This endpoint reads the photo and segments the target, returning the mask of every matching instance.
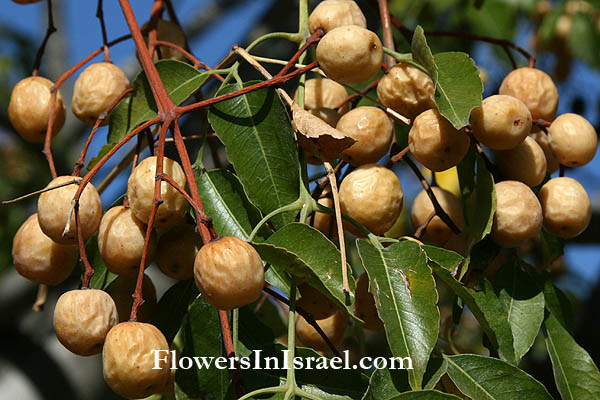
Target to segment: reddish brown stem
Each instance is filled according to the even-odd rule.
[[[320,40],[323,35],[323,31],[319,29],[319,30],[315,31],[298,50],[294,55],[275,77],[275,78],[280,77],[286,74],[296,63],[299,58],[312,44],[316,43]]]
[[[154,44],[158,46],[162,46],[172,48],[178,51],[188,60],[194,64],[194,68],[198,69],[211,70],[211,68],[189,52],[181,47],[171,42],[155,40]],[[215,77],[221,81],[224,81],[224,78],[217,74],[214,74]]]
[[[104,61],[110,63],[111,61],[106,29],[104,18],[103,7],[103,0],[98,0],[96,14],[96,16],[99,20],[101,31],[102,38],[103,42],[104,56]]]
[[[77,234],[78,245],[80,250],[80,260],[84,266],[84,274],[83,287],[84,289],[89,288],[90,281],[94,274],[94,270],[89,261],[85,249],[85,244],[83,238],[81,227],[79,221],[79,199],[75,199],[74,202],[74,209],[73,209]]]
[[[434,211],[433,210],[421,226],[417,228],[414,234],[414,238],[419,239],[425,232],[428,226],[436,215],[436,212]]]
[[[390,14],[387,0],[378,0],[378,5],[381,22],[382,30],[383,32],[384,46],[389,49],[393,51],[395,50]],[[390,55],[386,55],[386,65],[391,68],[396,62],[394,58]]]
[[[51,149],[51,143],[53,135],[54,115],[55,105],[56,107],[57,89],[56,85],[52,89],[50,104],[48,125],[45,136],[43,151],[43,153],[46,157],[49,167],[51,175],[53,179],[57,177],[57,174]]]
[[[152,58],[156,50],[155,43],[157,39],[157,31],[156,31],[159,19],[162,15],[163,9],[163,0],[155,0],[151,12],[151,14],[148,26],[149,27],[148,36],[148,48],[147,50],[151,57]],[[160,50],[158,54],[160,58]]]
[[[342,107],[349,102],[359,99],[365,95],[371,90],[377,87],[378,84],[381,78],[378,78],[362,89],[357,93],[347,96],[344,100],[333,108],[338,109]]]
[[[396,163],[403,159],[405,155],[409,152],[410,149],[408,145],[407,147],[406,147],[391,157],[390,160],[391,164]]]
[[[47,0],[47,9],[48,23],[46,33],[36,55],[33,69],[32,76],[37,76],[39,72],[39,67],[40,67],[43,54],[44,54],[45,48],[50,37],[57,30],[54,24],[53,17],[52,4],[52,0]]]

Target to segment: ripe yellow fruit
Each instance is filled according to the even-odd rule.
[[[434,95],[435,91],[435,87],[430,77],[419,69],[413,66],[406,64],[397,64],[390,69],[381,79],[377,87],[377,93],[379,101],[385,106],[412,120],[426,110],[435,107]]]
[[[172,43],[184,49],[187,47],[187,42],[185,34],[182,30],[176,23],[162,19],[158,19],[156,28],[158,42],[159,41],[163,41]],[[157,50],[153,56],[154,63],[160,59],[175,59],[181,61],[186,61],[185,56],[179,51],[171,47],[157,46]],[[148,42],[149,22],[147,22],[142,25],[141,30],[146,43]]]
[[[546,158],[547,170],[548,173],[551,174],[556,171],[559,167],[559,162],[556,156],[553,152],[551,148],[548,136],[545,132],[541,131],[536,132],[532,132],[530,135],[538,144],[544,152]]]
[[[101,353],[107,332],[118,323],[117,309],[113,300],[105,291],[94,289],[80,289],[67,291],[61,295],[56,304],[53,316],[54,328],[58,339],[65,348],[78,355],[85,356]]]
[[[334,218],[332,214],[328,214],[319,212],[315,212],[313,219],[313,227],[318,230],[326,236],[331,237],[335,231],[335,227],[333,226]],[[326,207],[330,208],[334,208],[333,200],[328,197],[324,197],[317,200],[318,203]]]
[[[363,225],[370,231],[377,235],[382,235],[391,228],[402,210],[403,198],[402,186],[394,172],[378,164],[366,164],[353,171],[345,177],[340,186],[339,193],[341,211]],[[344,220],[344,228],[359,236],[364,235],[351,224]]]
[[[481,106],[472,110],[470,119],[473,135],[483,144],[492,149],[501,150],[506,150],[514,148],[524,140],[526,136],[530,133],[532,125],[532,117],[527,105],[517,98],[505,95],[495,95],[484,99]]]
[[[325,341],[320,335],[315,328],[308,323],[302,316],[298,315],[295,325],[296,336],[301,345],[309,347],[319,351],[328,351],[329,347]],[[334,314],[324,319],[316,321],[317,325],[321,328],[334,346],[339,346],[343,339],[346,330],[347,322],[347,318],[345,313],[340,310]]]
[[[546,158],[543,150],[533,138],[527,136],[524,141],[511,150],[498,150],[494,151],[494,161],[505,179],[520,181],[531,187],[539,185],[545,178],[547,169]]]
[[[372,330],[383,330],[384,326],[383,323],[379,317],[373,295],[369,291],[369,281],[367,273],[362,273],[359,277],[356,283],[354,309],[354,313],[359,319],[363,320],[363,327]]]
[[[549,121],[553,119],[557,109],[559,98],[557,88],[549,75],[542,71],[536,68],[522,67],[514,70],[505,77],[499,89],[499,94],[512,96],[521,100],[529,109],[533,120],[543,119]]]
[[[119,275],[123,275],[136,276],[140,266],[144,246],[147,227],[133,215],[132,210],[123,206],[115,206],[108,210],[102,218],[98,233],[98,250],[107,268],[112,272]],[[146,266],[152,261],[156,252],[157,243],[156,235],[153,231],[149,240],[149,244],[146,262]]]
[[[330,79],[323,78],[307,79],[305,83],[304,104],[304,108],[307,110],[326,109],[332,110],[344,100],[348,95],[346,89],[340,84]],[[343,113],[347,111],[350,105],[346,104],[340,111]],[[297,89],[294,98],[297,102],[298,96],[298,91]]]
[[[495,184],[496,198],[496,210],[494,216],[491,237],[499,246],[510,248],[517,247],[526,241],[539,233],[542,227],[542,208],[537,198],[531,189],[522,182],[514,181],[504,181]]]
[[[560,115],[554,120],[548,130],[548,137],[550,144],[552,150],[561,164],[571,167],[576,167],[584,165],[588,163],[594,158],[598,145],[596,132],[593,126],[584,118],[576,114],[570,113]]]
[[[260,297],[264,283],[264,272],[262,260],[254,248],[246,242],[236,237],[225,236],[215,240],[203,246],[196,256],[194,267],[194,275],[196,283],[201,293],[210,304],[219,309],[227,310],[244,306],[256,300]]]
[[[143,160],[133,171],[128,181],[127,195],[129,200],[130,207],[136,217],[141,221],[147,224],[149,220],[153,204],[156,172],[156,156],[152,156]],[[188,207],[188,203],[181,193],[180,193],[168,183],[163,181],[160,185],[160,193],[162,201],[158,208],[154,225],[158,228],[164,228],[172,226],[182,221],[187,213]],[[164,156],[163,172],[175,181],[180,187],[185,188],[186,184],[186,178],[183,170],[179,163]]]
[[[426,167],[435,172],[443,171],[457,165],[464,157],[469,150],[470,139],[463,129],[458,130],[435,109],[429,109],[422,113],[414,120],[413,125],[409,132],[409,147],[411,152],[417,160]]]
[[[103,368],[104,378],[109,387],[118,395],[128,398],[144,398],[156,393],[161,393],[168,383],[171,374],[168,359],[165,355],[169,348],[168,344],[163,334],[154,326],[148,323],[132,322],[124,322],[117,325],[110,330],[106,338],[103,350]],[[154,351],[161,351],[157,358]],[[155,358],[159,360],[155,370]]]
[[[334,314],[338,309],[334,302],[315,288],[306,283],[303,283],[298,286],[301,298],[297,300],[296,305],[300,307],[305,311],[311,314],[317,321],[328,317]]]
[[[130,86],[128,78],[120,68],[109,62],[102,62],[89,65],[79,76],[74,85],[72,103],[72,111],[78,119],[89,125],[94,125],[99,116],[116,100],[118,96]],[[110,121],[107,117],[101,125],[105,125]]]
[[[309,29],[312,34],[320,28],[326,33],[335,28],[348,25],[356,25],[366,29],[366,18],[356,3],[352,0],[324,0],[318,4],[309,16]]]
[[[330,79],[346,84],[359,83],[371,79],[377,74],[383,62],[383,47],[380,40],[376,34],[364,28],[353,25],[337,27],[329,32],[318,42],[316,54],[320,67]]]
[[[459,228],[463,226],[464,222],[463,207],[461,201],[451,193],[438,187],[432,187],[433,192],[442,209],[447,213],[450,218]],[[423,225],[435,210],[427,192],[424,190],[418,194],[413,203],[411,214],[411,219],[415,229]],[[425,241],[433,243],[441,246],[446,243],[452,234],[452,230],[436,215],[429,223],[421,238]]]
[[[587,227],[591,219],[592,211],[592,207],[588,194],[582,185],[574,179],[567,177],[558,177],[550,180],[543,186],[539,193],[540,200],[543,211],[543,227],[550,233],[562,238],[572,238],[577,236],[583,232]]]
[[[194,262],[197,254],[202,245],[202,240],[200,235],[195,230],[195,226],[188,224],[182,224],[174,227],[160,236],[158,243],[156,259],[156,263],[160,270],[166,275],[174,279],[183,280],[189,279],[193,277]]]
[[[77,246],[59,244],[53,241],[42,232],[38,222],[38,214],[32,214],[21,226],[15,235],[12,248],[12,256],[13,262],[18,273],[22,276],[36,283],[51,285],[55,285],[63,281],[70,276],[77,263],[78,257],[78,250]]]
[[[376,107],[366,106],[358,107],[343,115],[337,123],[336,129],[341,132],[358,141],[351,146],[343,151],[342,158],[352,165],[357,166],[369,163],[374,163],[381,159],[388,151],[393,138],[393,124],[391,120],[384,111]]]
[[[37,209],[40,227],[44,233],[57,243],[66,244],[77,244],[77,229],[74,213],[71,217],[72,207],[72,201],[79,187],[78,184],[71,184],[42,193],[39,197]],[[92,184],[88,183],[82,193],[79,202],[79,221],[84,241],[94,235],[98,229],[102,215],[102,207],[99,194]],[[67,176],[59,176],[51,181],[46,187],[52,187],[74,181],[81,181],[79,177]],[[69,218],[71,218],[70,230],[63,236],[64,231]]]
[[[137,280],[137,276],[120,276],[107,287],[106,291],[114,301],[119,317],[119,322],[124,322],[129,320],[132,306],[134,300],[132,296],[135,291]],[[155,287],[151,279],[148,275],[144,274],[142,282],[142,295],[145,302],[138,307],[137,314],[137,321],[142,322],[149,322],[155,314],[157,303],[157,295]]]
[[[16,131],[26,140],[32,142],[44,142],[49,120],[51,104],[51,90],[54,86],[53,82],[45,78],[37,76],[33,76],[24,79],[17,83],[13,89],[11,95],[8,111],[9,118]],[[54,120],[52,130],[52,137],[55,136],[64,124],[66,116],[66,110],[61,93],[57,91],[56,101],[54,108]]]

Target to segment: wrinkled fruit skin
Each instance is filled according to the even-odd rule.
[[[437,172],[446,170],[458,164],[464,157],[468,151],[470,142],[469,138],[463,129],[458,130],[436,110],[430,109],[420,114],[414,121],[409,133],[409,147],[411,152],[418,161],[430,170]]]
[[[196,283],[201,293],[210,304],[219,309],[227,310],[244,306],[256,300],[260,297],[264,283],[264,272],[262,260],[254,248],[246,242],[236,237],[225,236],[204,245],[197,254],[194,266],[194,274]]]
[[[584,118],[576,114],[569,113],[561,115],[554,120],[548,130],[548,136],[551,148],[562,166],[576,167],[584,165],[588,163],[594,158],[597,148],[597,135],[593,126]]]
[[[548,121],[552,120],[556,112],[558,105],[558,92],[556,87],[550,76],[541,70],[527,67],[523,67],[514,70],[505,77],[499,89],[499,94],[512,96],[521,100],[530,110],[533,120],[543,119]]]
[[[61,295],[56,304],[53,317],[55,333],[58,339],[65,348],[77,355],[87,356],[101,353],[106,336],[110,329],[118,323],[117,309],[113,300],[105,291],[94,289],[81,289],[68,291]]]
[[[157,22],[157,27],[156,29],[158,41],[163,41],[172,43],[184,49],[187,49],[187,42],[185,34],[179,26],[175,23],[167,20],[159,19]],[[160,59],[174,59],[185,62],[187,61],[184,55],[179,51],[170,47],[158,46],[159,51],[155,52],[153,56],[154,63]],[[147,22],[142,25],[141,30],[146,43],[148,42],[149,22]]]
[[[174,227],[170,230],[164,233],[159,239],[157,248],[156,263],[160,270],[166,275],[174,279],[183,280],[189,279],[193,277],[194,262],[197,254],[202,245],[202,240],[200,235],[195,232],[194,226],[187,224],[183,224]]]
[[[318,43],[316,53],[320,67],[329,78],[341,83],[351,84],[365,81],[373,77],[379,70],[383,61],[383,46],[376,34],[364,28],[353,25],[349,25],[336,28],[327,33]]]
[[[305,311],[309,313],[317,320],[321,320],[334,314],[338,309],[334,302],[319,291],[306,283],[305,283],[298,286],[301,298],[297,300],[296,305],[300,307]]]
[[[144,398],[164,390],[169,380],[170,372],[168,360],[164,360],[165,352],[161,352],[158,358],[164,359],[158,363],[159,369],[152,369],[155,365],[155,356],[152,350],[170,350],[164,335],[157,328],[150,324],[137,322],[123,322],[111,329],[107,335],[103,350],[103,369],[105,381],[114,392],[121,396],[128,398]]]
[[[78,77],[74,85],[72,103],[72,111],[78,119],[89,125],[94,125],[99,116],[116,100],[121,93],[130,87],[129,81],[124,72],[118,67],[111,63],[101,62],[89,66]],[[101,125],[106,125],[109,120],[107,117]]]
[[[459,228],[463,226],[464,222],[463,207],[459,199],[449,192],[438,187],[432,187],[435,196],[442,208]],[[427,193],[424,189],[415,198],[411,212],[411,217],[414,228],[417,229],[426,222],[428,218],[435,210]],[[452,234],[452,230],[436,215],[429,223],[421,238],[425,241],[441,246],[449,240]]]
[[[134,300],[132,296],[135,290],[137,282],[137,276],[120,276],[110,284],[106,290],[115,303],[119,318],[119,322],[124,322],[129,320],[132,306]],[[144,274],[142,282],[142,290],[144,303],[139,306],[137,312],[137,322],[149,322],[155,314],[157,303],[157,295],[155,287],[151,279],[148,275]]]
[[[495,184],[496,196],[496,210],[494,216],[491,237],[500,246],[508,248],[517,247],[540,232],[542,227],[542,209],[539,201],[531,189],[521,182],[515,181],[504,181]]]
[[[313,33],[319,29],[323,30],[326,33],[335,28],[348,25],[355,25],[366,29],[366,18],[356,3],[351,0],[324,0],[317,5],[311,13],[308,20],[310,32]]]
[[[343,151],[342,158],[352,165],[357,166],[369,163],[374,163],[381,159],[387,152],[392,141],[393,137],[393,123],[384,111],[376,107],[366,106],[358,107],[343,115],[337,123],[336,129],[358,141],[351,146]]]
[[[390,170],[378,164],[366,164],[353,171],[345,177],[340,186],[339,193],[341,211],[363,225],[371,232],[377,235],[383,235],[394,223],[400,214],[403,203],[403,195],[401,183],[395,174]],[[344,220],[344,228],[358,236],[364,236],[361,232],[351,224]]]
[[[37,214],[32,214],[21,226],[15,235],[13,241],[12,254],[13,262],[18,273],[22,276],[32,281],[40,284],[55,285],[63,281],[70,276],[78,261],[78,250],[77,246],[59,244],[53,241],[43,233],[39,226]]]
[[[79,187],[77,184],[71,184],[42,193],[39,197],[38,202],[38,214],[40,226],[44,233],[57,243],[64,244],[77,244],[77,226],[75,222],[75,216],[71,216],[71,223],[69,232],[63,238],[63,233],[72,209],[72,201]],[[83,191],[79,201],[79,221],[84,241],[88,239],[95,234],[98,229],[102,215],[102,207],[100,197],[94,186],[89,182]],[[76,180],[80,180],[80,178],[69,176],[59,176],[51,181],[46,187],[51,187]]]
[[[392,109],[402,115],[412,120],[421,113],[431,108],[435,107],[434,97],[435,89],[433,82],[429,76],[417,68],[407,64],[397,64],[390,69],[381,79],[377,86],[377,94],[380,101],[383,105]]]
[[[126,208],[122,206],[115,206],[108,210],[102,218],[98,233],[98,246],[99,252],[106,266],[110,271],[119,275],[125,275],[136,276],[141,263],[147,227],[133,215],[131,208]],[[157,243],[156,235],[153,231],[150,236],[146,262],[146,266],[152,261],[156,252]]]
[[[9,118],[13,127],[25,140],[36,143],[42,143],[45,138],[49,120],[51,104],[51,89],[54,85],[53,82],[45,78],[37,76],[33,76],[24,79],[17,83],[13,89],[11,95],[8,111]],[[55,136],[64,124],[66,116],[66,110],[61,93],[57,91],[56,101],[54,109],[54,120],[52,128],[52,137]]]
[[[129,201],[129,205],[135,216],[141,221],[147,225],[151,213],[154,196],[156,169],[156,156],[152,156],[143,160],[133,171],[129,178],[127,194]],[[188,205],[186,199],[173,187],[168,183],[163,181],[160,185],[160,194],[163,202],[159,205],[155,221],[155,227],[160,228],[170,227],[182,221],[184,218],[188,209]],[[186,184],[186,178],[183,170],[179,163],[164,156],[163,172],[174,180],[180,187],[185,188]]]
[[[362,273],[357,280],[355,292],[354,314],[364,322],[362,326],[367,329],[374,330],[383,330],[384,326],[383,323],[379,317],[373,295],[369,291],[369,281],[367,273]]]
[[[543,225],[546,231],[559,237],[564,238],[572,238],[577,236],[583,232],[587,227],[591,219],[592,211],[591,203],[588,195],[583,186],[577,180],[567,177],[558,177],[550,180],[543,186],[539,193],[539,196],[543,211]]]
[[[481,106],[472,110],[470,119],[473,135],[483,144],[492,149],[499,150],[506,150],[514,148],[521,143],[530,132],[532,127],[532,117],[530,112],[525,103],[515,97],[504,95],[495,95],[484,99]]]
[[[302,316],[298,315],[295,326],[296,338],[302,345],[312,348],[318,351],[328,351],[329,347],[313,326],[310,325]],[[345,334],[347,323],[347,317],[341,310],[327,318],[316,321],[319,326],[330,340],[332,344],[336,347],[340,345]]]
[[[305,83],[304,108],[309,111],[321,109],[334,110],[348,95],[346,89],[340,84],[330,79],[323,78],[307,79]],[[339,111],[343,114],[350,108],[348,103]],[[297,103],[298,97],[298,89],[293,97]]]
[[[500,150],[494,151],[494,161],[501,172],[503,177],[512,180],[520,181],[531,187],[539,185],[545,179],[547,168],[546,157],[543,150],[533,138],[527,136],[524,141],[511,150]]]
[[[548,174],[552,174],[554,172],[558,169],[560,164],[556,156],[553,152],[551,148],[548,136],[545,132],[539,131],[537,132],[532,132],[530,135],[538,144],[544,152],[546,158],[547,170]]]

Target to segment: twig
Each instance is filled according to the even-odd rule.
[[[390,50],[394,51],[395,47],[393,38],[391,22],[390,14],[387,0],[378,0],[378,5],[381,22],[382,30],[383,32],[384,46]],[[390,55],[386,55],[386,66],[391,67],[396,63],[394,58]]]
[[[348,277],[345,242],[344,233],[341,216],[341,210],[337,185],[336,173],[329,162],[326,161],[323,163],[326,168],[331,186],[331,191],[333,195],[333,199],[335,212],[335,216],[338,233],[338,238],[340,246],[343,290],[347,295],[350,291],[348,280]]]
[[[101,31],[104,50],[104,61],[109,63],[111,62],[110,53],[108,45],[108,42],[105,21],[104,22],[103,4],[103,0],[98,0],[97,7],[96,16],[99,20]]]
[[[408,145],[407,147],[406,147],[391,157],[390,158],[390,163],[392,163],[393,164],[398,162],[403,159],[405,155],[409,152],[410,149]]]
[[[52,0],[47,0],[47,9],[48,23],[46,33],[36,55],[33,69],[32,76],[36,76],[38,75],[42,57],[44,53],[47,43],[50,37],[53,33],[57,31],[53,21]]]
[[[36,299],[32,307],[33,311],[37,312],[42,311],[46,301],[47,297],[48,290],[48,286],[44,284],[40,284],[38,287],[37,296],[36,294]]]
[[[18,197],[14,199],[2,201],[0,204],[2,205],[6,205],[18,202],[27,198],[35,196],[42,193],[56,189],[73,184],[78,184],[82,179],[73,179],[72,181],[66,182],[49,187],[29,193],[25,195]]]
[[[421,226],[417,228],[414,234],[414,238],[419,239],[425,232],[428,226],[432,220],[436,215],[436,214],[435,210],[430,213],[430,214]]]

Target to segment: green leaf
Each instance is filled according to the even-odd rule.
[[[477,243],[483,239],[491,231],[496,202],[495,188],[493,176],[487,167],[482,157],[478,155],[477,160],[477,179],[473,195],[474,199],[474,207],[470,207],[467,211],[469,212],[468,220],[470,225],[467,252]]]
[[[553,314],[565,329],[570,332],[573,332],[573,313],[572,304],[566,294],[553,284],[550,280],[545,280],[543,291],[546,307],[546,309]]]
[[[457,166],[457,170],[462,196],[465,201],[470,197],[474,190],[475,186],[475,165],[477,156],[473,146],[471,146],[468,152],[461,162]],[[468,212],[464,214],[468,216]]]
[[[417,26],[413,34],[411,45],[411,49],[414,60],[423,66],[428,72],[435,85],[438,80],[438,69],[432,52],[427,43],[423,28],[421,26]]]
[[[157,305],[156,311],[151,323],[161,330],[167,340],[168,344],[172,342],[180,328],[188,309],[188,305],[194,300],[198,293],[194,280],[190,279],[185,281],[178,282],[168,289],[161,298]]]
[[[211,125],[226,148],[228,157],[233,165],[240,180],[244,187],[249,199],[266,214],[280,207],[294,202],[299,197],[299,163],[293,129],[287,112],[279,96],[274,88],[264,88],[217,104],[211,107],[208,118]],[[273,218],[274,224],[279,227],[294,220],[294,213],[286,213]],[[242,88],[237,84],[230,84],[219,90],[218,95],[228,93]],[[248,86],[256,82],[248,82],[243,86]]]
[[[565,240],[549,233],[544,230],[542,230],[540,234],[540,238],[542,253],[542,265],[545,267],[549,266],[551,263],[563,255],[565,243]]]
[[[531,348],[538,334],[544,318],[544,311],[545,305],[543,293],[531,276],[522,270],[520,261],[515,258],[514,260],[503,267],[494,283],[494,286],[501,302],[508,316],[508,321],[512,330],[515,355],[518,361]]]
[[[221,357],[226,356],[223,345],[220,321],[218,311],[205,301],[202,297],[198,297],[189,307],[188,314],[184,327],[184,346],[182,350],[182,357],[192,357],[196,356],[211,357]],[[218,369],[212,362],[209,368],[203,367],[198,369],[195,365],[189,369],[178,369],[176,376],[176,382],[180,390],[191,398],[200,398],[208,400],[219,399],[225,399],[231,382],[230,372],[226,369]]]
[[[444,358],[440,357],[436,357],[432,356],[428,364],[426,372],[424,377],[425,382],[424,389],[430,390],[434,389],[442,377],[447,371],[447,362]]]
[[[408,379],[413,390],[421,390],[423,378],[431,352],[437,340],[438,335],[440,314],[437,305],[438,295],[432,273],[427,264],[427,258],[418,244],[410,241],[402,241],[386,248],[374,245],[366,239],[357,240],[358,251],[364,269],[368,273],[371,290],[374,296],[378,313],[384,324],[387,338],[392,354],[396,357],[411,357],[413,369],[408,371]]]
[[[544,322],[544,333],[546,340],[546,344],[552,363],[556,385],[563,400],[579,400],[596,399],[600,398],[600,373],[596,365],[586,350],[580,347],[569,333],[560,323],[554,315],[549,314]]]
[[[479,291],[475,291],[467,287],[455,279],[447,269],[441,267],[434,263],[430,263],[431,267],[440,278],[469,308],[478,321],[482,329],[490,340],[493,347],[497,349],[501,358],[513,364],[517,362],[514,352],[513,345],[513,336],[511,328],[508,321],[508,317],[499,298],[495,294],[488,280],[483,280],[483,288]]]
[[[424,390],[422,391],[416,391],[404,393],[394,397],[388,399],[390,400],[460,400],[460,398],[454,395],[445,393],[439,391],[433,390]]]
[[[99,252],[97,242],[97,235],[95,235],[87,241],[85,246],[86,254],[91,265],[94,270],[94,274],[90,280],[89,288],[104,290],[119,276],[108,270]],[[81,262],[82,268],[82,281],[83,279],[84,268]]]
[[[392,399],[399,394],[411,390],[408,381],[407,371],[403,370],[377,369],[371,375],[368,388],[361,400],[381,400]]]
[[[542,384],[520,369],[501,360],[477,355],[466,354],[447,357],[448,365],[448,374],[461,392],[474,399],[481,400],[551,400],[552,398]]]
[[[90,170],[109,152],[114,146],[114,143],[110,143],[102,146],[97,155],[92,158],[91,158],[86,167],[89,171]]]
[[[453,251],[444,249],[439,247],[428,245],[423,245],[422,248],[425,252],[429,260],[446,269],[451,273],[454,274],[460,265],[463,263],[464,259],[461,255]]]
[[[348,275],[351,293],[347,295],[343,292],[341,261],[341,256],[338,248],[320,232],[309,225],[298,223],[290,223],[273,234],[264,242],[253,243],[263,260],[277,268],[289,271],[294,275],[306,277],[309,284],[336,302],[339,306],[346,309],[349,314],[353,315],[353,294],[355,282],[351,274]]]

